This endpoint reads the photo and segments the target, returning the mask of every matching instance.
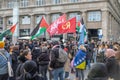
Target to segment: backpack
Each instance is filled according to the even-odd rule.
[[[57,59],[58,61],[63,63],[66,62],[66,61],[68,57],[67,56],[67,52],[65,51],[61,48],[59,48],[58,52],[59,50],[58,54],[59,52],[59,55]]]

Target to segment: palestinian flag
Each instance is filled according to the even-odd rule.
[[[81,34],[82,30],[83,29],[85,37],[87,35],[86,28],[86,26],[85,26],[83,18],[81,18],[80,23],[80,29],[79,30]]]
[[[36,27],[31,34],[31,40],[32,40],[37,37],[38,37],[45,32],[48,27],[48,25],[45,19],[44,18],[43,16],[41,20],[39,23],[39,25],[38,23]]]
[[[11,36],[12,36],[16,28],[17,22],[16,24],[10,27],[10,29],[8,29],[2,33],[0,35],[0,41],[2,41],[4,37]]]
[[[80,21],[76,23],[76,31],[79,32],[80,28],[80,23],[81,25]]]
[[[82,17],[80,21],[81,25],[80,23],[80,28],[79,32],[80,34],[79,45],[84,44],[84,43],[87,39],[87,34],[86,27],[84,23],[83,19]]]

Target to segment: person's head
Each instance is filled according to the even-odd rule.
[[[59,42],[57,41],[52,41],[51,44],[52,47],[56,45],[59,45]]]
[[[88,78],[87,80],[107,80],[107,75],[108,77],[107,72],[108,74],[107,69],[107,68],[104,63],[97,63],[93,64],[93,65],[88,73],[87,79]]]
[[[42,53],[47,53],[47,47],[42,47]]]
[[[24,50],[22,54],[22,57],[23,55],[26,59],[31,60],[32,58],[31,51],[27,50]]]
[[[86,47],[85,49],[84,45],[80,45],[79,49],[85,51],[86,51]]]
[[[107,44],[105,44],[105,48],[108,49],[111,47]]]
[[[105,53],[105,57],[110,58],[110,57],[114,57],[115,55],[115,51],[112,49],[106,49]]]
[[[25,79],[29,80],[33,79],[31,78],[34,77],[37,71],[37,65],[34,61],[30,60],[26,61],[23,65],[23,66],[25,74]]]
[[[25,45],[25,49],[28,49],[30,47],[27,45]]]
[[[14,45],[16,46],[13,46],[13,52],[15,50],[19,50],[19,46],[18,45]]]
[[[120,46],[118,45],[114,45],[113,48],[115,51],[119,51],[120,50]]]

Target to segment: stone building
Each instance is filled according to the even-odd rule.
[[[13,6],[15,1],[18,1],[19,7],[19,36],[29,36],[32,31],[40,20],[42,16],[45,16],[46,19],[49,24],[50,24],[55,20],[61,15],[64,13],[67,15],[67,19],[69,19],[75,16],[77,17],[77,21],[79,21],[81,17],[83,17],[85,24],[87,28],[88,34],[89,39],[97,39],[98,37],[98,32],[102,33],[102,40],[106,41],[108,40],[112,40],[116,41],[120,39],[120,4],[118,0],[0,0],[0,31],[6,30],[8,28],[13,24],[13,17],[12,19],[13,11]],[[64,37],[62,38],[68,38],[73,34],[66,34],[62,36]],[[46,37],[49,38],[48,34],[47,33]]]

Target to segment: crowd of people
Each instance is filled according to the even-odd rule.
[[[85,42],[85,44],[83,45],[78,46],[78,43],[73,40],[69,41],[67,41],[67,40],[63,42],[62,40],[58,41],[46,41],[32,40],[34,41],[28,40],[18,40],[18,42],[14,45],[9,41],[0,41],[0,80],[71,80],[70,78],[70,74],[74,74],[75,78],[75,80],[119,80],[120,78],[120,44],[116,42],[99,42],[101,41],[96,42],[93,40],[90,42]],[[86,74],[83,72],[87,69],[89,70],[88,74]],[[85,76],[87,76],[87,79],[85,79]],[[91,64],[91,63],[93,63],[92,67]]]

